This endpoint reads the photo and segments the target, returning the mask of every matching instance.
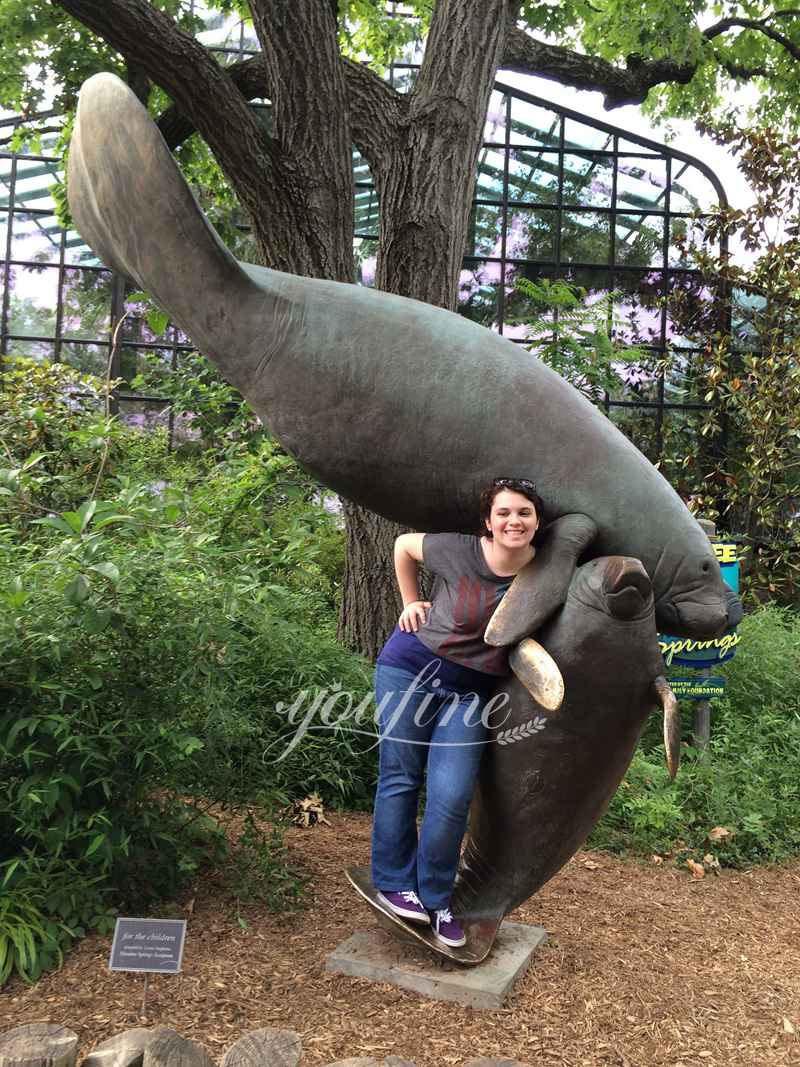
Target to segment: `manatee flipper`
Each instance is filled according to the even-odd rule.
[[[105,264],[132,279],[152,296],[200,349],[222,368],[227,377],[241,388],[251,377],[270,345],[276,314],[280,322],[281,297],[266,291],[228,251],[204,215],[150,115],[127,86],[114,75],[101,72],[86,81],[81,90],[69,155],[67,199],[77,228]]]
[[[675,778],[680,762],[681,718],[677,700],[665,676],[658,676],[653,683],[653,695],[662,708],[664,719],[664,740],[667,768],[671,779]]]
[[[728,618],[727,616],[728,629],[736,628],[742,620],[744,613],[743,605],[737,593],[731,588],[726,586],[725,592]]]
[[[560,670],[551,656],[538,642],[530,638],[525,638],[509,653],[509,664],[516,677],[525,687],[534,700],[546,711],[553,712],[558,710],[563,702],[565,690],[563,678]]]
[[[506,646],[515,644],[536,631],[563,604],[579,558],[597,534],[597,526],[591,518],[582,514],[568,514],[557,519],[548,527],[544,542],[532,561],[520,571],[489,621],[484,638],[487,644],[494,646]]]

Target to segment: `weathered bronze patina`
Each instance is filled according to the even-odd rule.
[[[679,721],[676,701],[662,676],[664,666],[658,643],[651,583],[639,560],[608,556],[584,564],[574,572],[564,607],[541,629],[537,639],[560,666],[566,695],[558,711],[546,712],[515,677],[499,683],[496,691],[509,694],[508,717],[500,723],[482,761],[453,908],[471,929],[470,949],[477,954],[481,945],[487,952],[503,917],[537,891],[570,859],[604,812],[627,769],[647,716],[659,705],[663,708],[668,766],[673,776],[678,766]]]
[[[351,285],[303,278],[239,263],[229,254],[201,212],[149,115],[125,84],[111,74],[99,74],[83,85],[70,153],[69,201],[78,229],[104,262],[129,276],[150,293],[255,408],[286,448],[325,484],[369,508],[417,529],[473,531],[480,490],[498,474],[535,479],[552,518],[572,512],[589,515],[597,528],[590,555],[624,554],[641,559],[654,584],[657,622],[664,632],[707,639],[723,631],[728,623],[728,596],[707,537],[667,482],[609,420],[557,374],[521,348],[458,315],[416,301]]]

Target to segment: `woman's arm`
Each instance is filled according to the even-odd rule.
[[[431,606],[430,602],[419,600],[419,579],[418,574],[419,564],[423,562],[423,543],[424,533],[409,533],[400,535],[395,541],[394,552],[395,571],[404,607],[398,623],[400,629],[406,632],[416,632],[421,624],[425,624],[427,609]]]

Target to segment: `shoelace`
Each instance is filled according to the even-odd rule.
[[[444,923],[448,923],[452,922],[452,915],[449,909],[438,909],[437,912],[437,916],[440,921]]]
[[[402,896],[405,901],[411,903],[421,906],[421,902],[417,895],[414,891],[409,891],[407,892],[402,892]]]

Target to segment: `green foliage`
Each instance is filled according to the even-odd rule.
[[[796,198],[800,174],[800,140],[765,131],[737,131],[730,127],[716,133],[739,153],[740,167],[757,195],[754,204],[745,210],[722,209],[712,216],[693,249],[694,260],[703,273],[703,286],[677,289],[671,307],[678,330],[697,348],[695,354],[674,356],[685,381],[684,399],[700,399],[711,405],[699,429],[706,446],[684,456],[681,464],[700,510],[740,536],[751,561],[745,589],[750,598],[776,597],[791,604],[800,590],[800,458],[800,207]],[[722,237],[740,240],[750,261],[740,266],[711,251]],[[733,330],[728,330],[725,313],[731,312]]]
[[[184,799],[190,794],[232,803],[245,798],[273,802],[304,794],[312,786],[334,801],[367,804],[374,776],[372,744],[343,730],[310,735],[284,761],[275,762],[295,731],[278,708],[303,687],[324,689],[335,682],[363,695],[370,688],[367,668],[334,642],[332,609],[316,562],[301,561],[300,532],[285,515],[278,533],[236,545],[209,516],[210,500],[170,486],[133,486],[120,476],[117,493],[35,522],[36,541],[19,542],[8,530],[0,542],[0,573],[8,576],[0,589],[0,644],[5,649],[0,718],[0,877],[9,874],[8,889],[16,896],[15,877],[41,884],[55,856],[62,883],[79,889],[84,907],[77,919],[64,900],[50,896],[41,918],[65,930],[86,926],[124,891],[129,900],[169,894],[221,846],[218,831]],[[273,841],[251,843],[257,863],[283,865]],[[294,899],[288,872],[281,898]]]
[[[664,765],[660,717],[654,714],[630,768],[607,813],[589,839],[597,847],[670,855],[681,861],[690,856],[699,861],[709,854],[722,865],[738,866],[782,860],[800,852],[800,703],[796,682],[800,665],[800,617],[772,604],[746,617],[739,629],[743,640],[735,657],[719,669],[726,677],[726,697],[712,704],[711,745],[706,754],[691,747],[691,702],[684,702],[684,742],[681,768],[675,781],[670,782]],[[710,832],[719,827],[730,832],[719,836]]]
[[[221,448],[244,435],[252,435],[261,425],[255,414],[239,393],[222,378],[214,366],[203,356],[196,352],[182,353],[176,368],[167,367],[157,355],[145,355],[145,368],[130,382],[132,389],[145,393],[153,393],[171,401],[173,414],[177,417],[189,415],[200,436],[199,446],[203,449]],[[154,333],[162,333],[167,327],[168,317],[153,305],[148,304],[145,317]],[[130,299],[146,298],[145,294],[136,293]]]
[[[416,19],[393,17],[387,5],[373,0],[339,0],[339,27],[340,45],[344,54],[360,60],[368,58],[370,65],[380,73],[384,73],[392,62],[402,60],[404,51],[408,44],[421,38],[428,26],[432,5],[431,0],[417,0],[407,5],[418,14]]]
[[[526,297],[532,316],[524,320],[529,327],[528,338],[531,350],[595,404],[601,405],[606,394],[616,393],[624,386],[626,369],[635,366],[639,369],[648,357],[642,349],[612,342],[611,336],[616,317],[615,303],[619,294],[611,291],[592,303],[587,302],[587,290],[562,280],[536,282],[520,277],[515,286]]]
[[[252,811],[248,810],[245,816],[243,830],[231,855],[232,869],[231,886],[238,900],[242,903],[258,902],[265,905],[271,912],[283,912],[301,907],[304,901],[304,893],[309,880],[307,875],[293,867],[280,829],[274,825],[265,829],[257,820]]]
[[[0,408],[0,521],[11,497],[15,502],[6,517],[20,528],[48,510],[61,507],[72,508],[92,491],[101,458],[105,453],[109,471],[121,459],[123,431],[117,422],[105,414],[106,383],[90,375],[83,374],[67,365],[18,358],[8,361],[2,380],[3,404]]]
[[[58,5],[41,0],[3,0],[0,4],[0,101],[3,107],[22,113],[33,113],[42,106],[53,87],[52,82],[55,75],[55,97],[53,105],[57,113],[71,111],[75,108],[79,87],[90,76],[101,71],[112,71],[124,77],[124,64],[116,51],[103,42],[80,22],[67,15]],[[152,6],[173,17],[179,25],[190,31],[200,29],[202,24],[182,0],[151,0]]]
[[[339,516],[324,510],[320,489],[275,443],[257,432],[188,460],[166,454],[164,432],[150,437],[104,417],[100,435],[93,406],[76,402],[74,388],[98,398],[98,382],[64,367],[24,363],[8,374],[10,403],[1,416],[6,457],[0,502],[0,645],[4,650],[0,708],[0,974],[14,969],[30,979],[55,963],[72,939],[90,927],[108,925],[111,908],[171,894],[205,862],[225,855],[226,844],[208,805],[257,802],[272,809],[316,789],[332,804],[368,805],[375,777],[374,739],[344,728],[312,729],[280,760],[296,730],[283,709],[304,688],[310,695],[339,685],[361,698],[371,690],[368,666],[335,642],[335,618],[343,551]],[[277,830],[262,833],[253,823],[235,848],[236,893],[241,896],[243,879],[252,877],[270,907],[298,906],[304,879],[289,864]],[[101,448],[86,444],[98,436],[115,447],[107,472],[97,481]]]

